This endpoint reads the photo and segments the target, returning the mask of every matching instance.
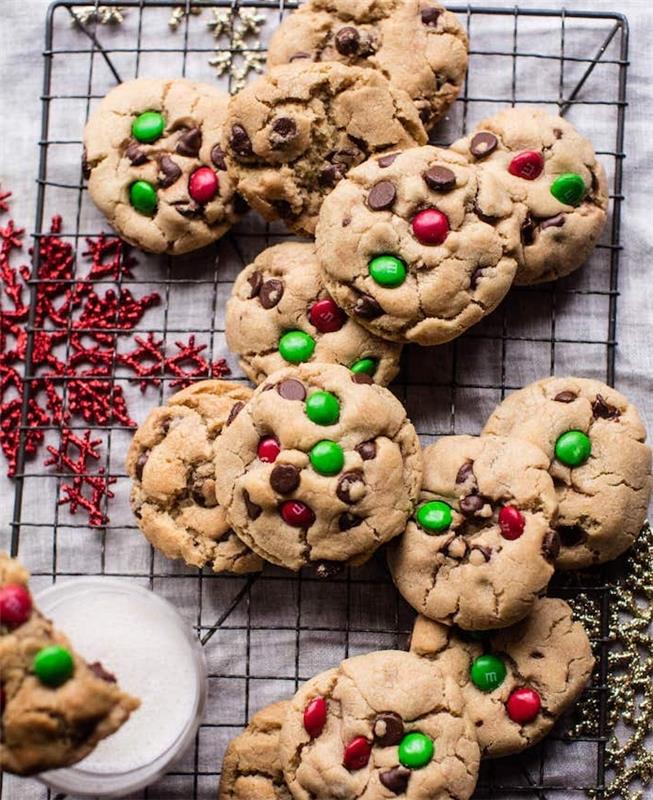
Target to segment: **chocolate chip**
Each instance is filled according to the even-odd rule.
[[[287,142],[297,136],[297,126],[295,120],[289,117],[278,117],[272,125],[272,131],[275,135],[275,141],[280,141]]]
[[[348,216],[343,217],[341,225],[343,226],[341,227],[346,227],[351,224],[351,216],[346,215]]]
[[[215,167],[219,170],[223,171],[227,169],[226,165],[224,152],[219,144],[215,144],[211,150],[210,155],[211,160]]]
[[[142,478],[144,467],[148,460],[150,451],[146,450],[141,453],[138,458],[136,462],[134,470],[136,479],[140,481]]]
[[[373,185],[368,194],[367,201],[368,207],[374,211],[378,211],[391,208],[394,203],[396,196],[396,189],[393,183],[387,180],[382,180]]]
[[[558,139],[558,140],[562,138],[563,134],[562,130],[558,128],[553,128],[553,133],[556,139]]]
[[[313,571],[316,576],[321,579],[325,579],[334,577],[342,571],[344,566],[341,562],[322,560],[324,561],[315,562],[313,566]]]
[[[485,500],[481,495],[472,493],[460,499],[460,511],[466,516],[470,516],[481,510],[485,504]]]
[[[351,26],[347,26],[338,30],[335,36],[335,48],[341,55],[348,56],[356,54],[358,50],[360,40],[360,36],[357,30]]]
[[[348,167],[352,165],[362,154],[361,150],[354,148],[340,148],[331,151],[326,155],[326,160],[334,164]]]
[[[447,192],[453,189],[456,184],[456,177],[454,172],[449,168],[441,166],[433,166],[423,173],[423,178],[428,187],[433,190],[439,192]]]
[[[370,295],[364,294],[358,298],[354,307],[354,313],[359,316],[365,319],[373,319],[381,316],[384,312],[382,308],[375,298]]]
[[[250,291],[249,299],[252,299],[258,296],[263,282],[262,276],[259,271],[255,271],[247,280],[251,288]]]
[[[559,555],[561,542],[559,534],[555,531],[549,531],[545,536],[542,545],[542,552],[545,558],[550,562],[554,562]]]
[[[615,407],[609,404],[601,394],[597,394],[595,399],[592,403],[592,410],[594,418],[613,419],[620,417],[620,411]]]
[[[262,508],[257,504],[253,502],[250,498],[249,492],[245,489],[243,492],[243,497],[248,517],[252,520],[256,520],[262,512]]]
[[[325,164],[320,170],[318,177],[319,183],[324,186],[333,186],[343,177],[346,172],[346,167],[342,164]]]
[[[284,285],[282,281],[277,279],[269,279],[261,285],[259,293],[259,301],[263,307],[263,308],[268,309],[272,308],[278,304],[284,293]]]
[[[236,153],[242,156],[248,156],[253,154],[251,139],[243,126],[239,124],[233,124],[231,131],[231,146]]]
[[[193,218],[201,215],[201,207],[193,201],[180,200],[172,202],[171,204],[179,214],[187,218]]]
[[[87,179],[90,177],[90,173],[91,171],[90,166],[88,162],[87,153],[86,147],[83,147],[82,157],[81,161],[82,173],[84,178]]]
[[[159,165],[161,173],[163,173],[163,178],[160,177],[158,182],[161,187],[166,188],[172,185],[181,177],[182,171],[180,167],[167,155],[161,157]]]
[[[357,502],[361,498],[356,497],[352,497],[352,492],[357,495],[359,488],[357,484],[364,485],[362,473],[358,472],[349,472],[343,474],[340,478],[336,490],[336,495],[343,503],[352,504]]]
[[[346,512],[339,516],[338,521],[339,530],[342,532],[349,530],[354,527],[358,526],[364,519],[356,515]]]
[[[533,244],[535,237],[536,224],[531,215],[527,214],[521,225],[520,232],[521,241],[524,246],[529,246]]]
[[[392,153],[390,154],[381,156],[377,159],[377,163],[381,168],[385,168],[391,165],[396,159],[399,153]]]
[[[237,401],[232,407],[229,414],[226,422],[226,426],[229,426],[238,415],[242,409],[244,407],[245,403],[241,401]]]
[[[139,146],[136,142],[132,142],[127,148],[125,152],[126,156],[134,166],[139,166],[147,162],[148,158],[144,151]]]
[[[563,212],[556,215],[556,216],[541,220],[539,223],[540,229],[545,229],[551,227],[561,227],[564,225],[566,216]]]
[[[311,55],[307,52],[303,51],[298,51],[289,58],[289,62],[292,62],[296,60],[305,59],[310,59]]]
[[[202,142],[202,135],[201,131],[197,126],[184,132],[177,141],[176,150],[177,153],[183,156],[190,157],[195,157],[198,155]]]
[[[473,209],[476,214],[481,221],[487,224],[494,225],[496,221],[496,218],[484,213],[480,207],[476,203]]]
[[[243,196],[238,193],[235,193],[232,200],[234,212],[238,215],[241,216],[249,211],[249,205]]]
[[[577,398],[577,394],[570,390],[566,390],[559,393],[554,397],[554,401],[565,403],[571,403]]]
[[[288,494],[294,491],[299,486],[300,480],[300,472],[296,467],[290,464],[276,464],[270,475],[270,484],[275,491],[280,494]]]
[[[355,447],[356,452],[360,455],[363,460],[373,460],[376,456],[377,450],[376,441],[370,440],[360,444]]]
[[[306,390],[302,383],[294,379],[287,379],[276,385],[276,389],[278,393],[283,399],[290,400],[296,400],[303,401],[306,397]]]
[[[372,376],[366,373],[352,373],[351,378],[352,382],[359,384],[371,384],[374,382]]]
[[[432,27],[436,27],[442,10],[434,7],[426,7],[421,10],[421,19],[423,24]]]
[[[110,683],[117,683],[117,679],[113,674],[106,670],[100,662],[96,661],[88,665],[88,669],[99,678],[104,681]]]
[[[474,478],[473,467],[473,460],[466,460],[463,464],[459,469],[456,476],[455,483],[458,484],[462,484],[466,482],[470,477]]]
[[[488,155],[494,151],[499,143],[496,136],[489,132],[483,131],[474,135],[471,141],[470,148],[471,153],[477,158],[482,158]]]
[[[485,562],[489,562],[491,557],[491,552],[492,552],[490,548],[482,545],[475,544],[470,547],[470,551],[479,551],[482,555],[485,561]]]
[[[399,743],[403,737],[404,733],[404,724],[402,718],[394,712],[382,712],[376,716],[373,725],[373,735],[375,744],[381,747],[387,747],[395,745]]]
[[[411,774],[410,770],[401,766],[379,773],[379,780],[383,786],[396,795],[405,794]]]

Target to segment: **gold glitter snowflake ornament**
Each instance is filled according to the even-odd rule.
[[[71,23],[74,26],[87,25],[94,22],[103,25],[120,25],[124,20],[125,9],[121,6],[115,5],[102,5],[98,6],[76,6],[71,9],[73,16]]]

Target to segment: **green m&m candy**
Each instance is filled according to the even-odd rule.
[[[142,180],[137,180],[130,186],[129,193],[131,205],[141,214],[149,216],[153,215],[157,205],[157,193],[155,188],[149,182]]]
[[[366,374],[372,376],[375,374],[377,367],[377,360],[368,357],[357,360],[349,369],[355,374]]]
[[[145,111],[135,118],[132,124],[132,134],[137,141],[145,143],[151,143],[157,140],[163,133],[165,126],[165,121],[163,117],[160,113],[153,111]]]
[[[591,442],[588,436],[581,431],[575,430],[571,430],[561,435],[557,440],[555,446],[555,457],[564,465],[570,467],[576,467],[586,462],[591,453]]]
[[[500,686],[506,678],[507,672],[504,662],[497,656],[490,654],[485,654],[476,658],[472,664],[470,674],[472,681],[477,688],[484,692],[491,692]]]
[[[398,757],[401,764],[405,767],[412,769],[418,769],[427,765],[431,760],[434,754],[434,745],[431,738],[420,732],[410,732],[404,736],[399,745],[398,752]]]
[[[344,453],[342,447],[335,442],[327,440],[322,440],[312,447],[309,454],[310,461],[314,469],[319,473],[323,475],[334,475],[341,471],[344,465]]]
[[[373,258],[368,265],[369,273],[375,282],[381,286],[388,288],[395,288],[403,283],[406,277],[407,270],[404,262],[396,256],[388,255],[380,255]]]
[[[583,179],[578,173],[563,173],[555,178],[551,185],[550,190],[553,196],[562,203],[573,206],[579,205],[585,194],[586,190],[585,184]]]
[[[428,533],[438,533],[444,531],[451,525],[452,519],[452,513],[451,508],[446,502],[440,501],[429,501],[421,505],[417,510],[416,517],[418,524]]]
[[[74,669],[74,662],[71,653],[64,647],[57,645],[53,645],[41,649],[36,655],[33,661],[32,669],[39,680],[44,684],[52,687],[56,687],[64,683],[73,675]]]
[[[311,336],[302,331],[296,330],[291,330],[282,335],[279,341],[278,348],[281,355],[286,361],[295,364],[309,360],[313,354],[315,347],[315,341]]]
[[[321,425],[333,425],[339,420],[340,404],[336,396],[329,392],[323,391],[316,391],[307,398],[305,405],[305,410],[308,417],[312,422]]]

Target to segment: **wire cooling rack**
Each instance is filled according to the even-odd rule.
[[[471,41],[470,69],[462,94],[433,139],[446,145],[483,117],[510,103],[534,103],[564,114],[591,136],[609,175],[612,217],[589,265],[569,278],[537,288],[514,288],[499,310],[454,343],[434,349],[407,348],[396,389],[425,442],[446,433],[478,433],[485,419],[506,392],[549,373],[576,373],[613,382],[614,370],[628,37],[627,20],[619,14],[456,6]],[[137,796],[152,800],[214,798],[225,745],[263,704],[291,695],[301,681],[353,653],[405,645],[414,615],[393,590],[381,556],[328,582],[268,567],[260,576],[244,578],[200,572],[160,557],[139,535],[128,507],[129,486],[123,463],[132,431],[116,424],[91,429],[101,445],[106,473],[115,479],[115,496],[106,509],[111,523],[94,530],[59,503],[64,475],[44,468],[41,459],[27,461],[22,450],[18,460],[11,548],[32,569],[35,589],[82,574],[107,574],[138,582],[171,599],[194,626],[206,652],[210,672],[208,710],[193,747],[165,778]],[[179,76],[216,81],[209,59],[227,54],[236,62],[262,47],[291,2],[185,2],[181,21],[174,33],[167,24],[176,2],[122,0],[126,18],[120,26],[70,25],[79,4],[55,1],[49,9],[46,26],[40,158],[34,243],[47,236],[52,213],[64,214],[63,238],[81,252],[86,237],[99,235],[107,226],[88,198],[80,169],[82,129],[90,111],[116,82],[138,76]],[[214,360],[226,356],[236,379],[244,380],[224,342],[224,304],[236,272],[266,245],[284,238],[284,231],[251,216],[212,250],[176,259],[139,255],[135,276],[118,282],[137,296],[156,289],[164,300],[133,333],[157,333],[171,350],[177,338],[193,333]],[[571,600],[582,592],[596,610],[595,646],[599,662],[590,692],[599,696],[598,736],[572,737],[564,720],[543,744],[517,757],[484,765],[476,798],[580,798],[590,789],[601,799],[605,785],[606,705],[609,587],[602,572],[567,578],[554,590]],[[266,17],[258,43],[237,42],[233,20],[214,43],[206,29],[211,13],[252,9]],[[138,422],[171,391],[165,376],[142,395],[117,365],[112,372],[113,385],[122,387]],[[52,796],[41,784],[0,776],[2,800],[41,800]],[[35,328],[28,326],[27,391],[36,379],[31,359]],[[217,83],[233,89],[234,73],[227,69]],[[27,420],[25,404],[20,434],[24,442]],[[32,308],[39,281],[31,280]],[[58,432],[46,427],[46,442]]]

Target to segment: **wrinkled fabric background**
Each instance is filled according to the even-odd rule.
[[[391,631],[409,629],[411,616],[384,578],[382,559],[331,585],[289,579],[279,570],[266,571],[205,647],[210,669],[209,704],[197,747],[145,796],[155,800],[215,796],[217,775],[225,743],[260,706],[291,693],[296,682],[350,654],[402,643]],[[553,371],[605,378],[608,297],[583,294],[583,290],[607,290],[609,250],[604,250],[554,294],[551,287],[513,292],[497,312],[454,346],[406,352],[402,382],[396,387],[425,441],[440,432],[477,432],[501,395],[501,386],[517,387]],[[191,624],[212,625],[242,587],[243,580],[206,576],[199,582],[193,571],[154,555],[133,528],[122,464],[130,434],[115,430],[102,444],[110,472],[120,475],[110,507],[111,528],[104,534],[66,526],[85,521],[56,506],[58,484],[42,466],[42,456],[29,464],[25,488],[20,556],[35,574],[34,588],[49,585],[54,566],[59,575],[89,572],[122,573],[172,599]],[[652,54],[653,13],[645,0],[622,0],[617,9],[628,16],[631,30],[621,243],[623,248],[619,280],[616,385],[638,405],[650,427],[653,423],[653,348],[651,344],[651,178]],[[2,0],[0,15],[0,182],[13,192],[10,215],[30,232],[34,229],[46,3],[41,0]],[[483,786],[495,785],[494,798],[531,796],[509,788],[544,782],[543,798],[579,797],[578,787],[595,785],[596,744],[565,745],[554,736],[542,749],[486,768]],[[189,330],[210,345],[213,357],[228,356],[221,331],[227,286],[220,283],[215,309],[211,286],[179,283],[168,291],[169,348],[179,336],[172,332]],[[211,281],[217,253],[220,280],[232,278],[241,266],[283,231],[267,231],[253,215],[237,230],[240,256],[229,239],[201,259],[180,259],[168,275]],[[513,98],[513,59],[476,53],[470,64],[468,126]],[[514,88],[516,100],[559,99],[559,61],[520,57],[515,64]],[[81,231],[98,234],[105,226],[85,194],[78,209],[78,192],[48,188],[44,225],[55,211],[64,216],[64,233],[71,233],[79,210]],[[521,53],[560,54],[560,18],[517,18],[517,46]],[[603,150],[613,151],[616,116],[612,105],[575,105],[567,116]],[[510,52],[513,42],[513,17],[473,17],[470,30],[472,51]],[[85,95],[89,84],[88,55],[56,55],[53,64],[53,94]],[[85,99],[53,100],[50,138],[79,140],[86,112]],[[568,19],[565,28],[565,53],[585,57],[594,55],[610,24]],[[168,10],[145,9],[142,48],[182,46],[184,28],[172,35],[167,28]],[[50,147],[48,179],[65,183],[78,183],[80,146],[74,143]],[[598,65],[579,98],[615,101],[617,86],[617,66]],[[141,76],[181,75],[182,56],[144,52],[139,63]],[[97,30],[104,46],[131,47],[136,39],[138,13],[132,9],[121,27]],[[38,782],[3,778],[1,800],[43,800],[49,794]],[[72,29],[64,9],[55,13],[55,46],[77,50],[88,45],[82,34]],[[139,422],[169,389],[149,390],[144,396],[124,381],[132,415]],[[0,547],[8,547],[14,485],[1,477]],[[567,2],[523,0],[520,6],[614,11],[615,2]],[[447,143],[462,133],[463,107],[460,102],[437,131],[437,141]],[[207,12],[189,22],[189,46],[211,48]],[[135,276],[156,286],[162,275],[162,261],[139,254]],[[96,56],[90,85],[92,94],[102,96],[115,82],[101,59]],[[207,53],[188,56],[187,76],[214,81]],[[587,65],[567,61],[561,95],[567,97]],[[135,76],[134,54],[117,53],[111,56],[123,79]],[[163,306],[148,312],[142,329],[163,327]],[[261,38],[268,36],[279,13],[271,10]],[[614,159],[601,156],[612,180]],[[513,3],[494,0],[494,7],[513,8]],[[479,788],[478,797],[489,797],[492,790]],[[143,294],[151,287],[135,286],[134,294]],[[553,330],[558,341],[553,351],[549,342]],[[228,359],[236,377],[241,375],[233,359]],[[605,57],[617,58],[613,43]],[[195,757],[200,777],[192,776]]]

